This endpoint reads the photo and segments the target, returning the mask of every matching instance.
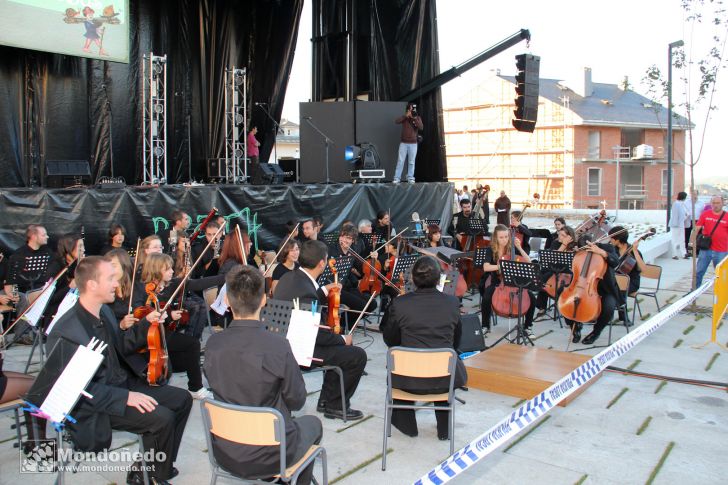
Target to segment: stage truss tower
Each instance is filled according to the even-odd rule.
[[[246,160],[247,154],[247,76],[245,68],[238,68],[234,67],[225,70],[224,90],[225,112],[225,183],[246,183],[248,177]]]
[[[167,178],[167,56],[158,56],[151,52],[144,55],[142,61],[142,96],[143,102],[142,131],[144,135],[143,140],[143,158],[144,162],[143,177],[143,184],[167,184]]]

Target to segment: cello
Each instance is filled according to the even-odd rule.
[[[519,303],[519,288],[511,286],[506,286],[503,278],[502,278],[495,290],[492,297],[491,303],[493,311],[499,316],[506,318],[515,318],[524,315],[531,305],[531,296],[529,292],[523,292]],[[510,230],[510,254],[503,255],[498,259],[505,259],[513,261],[525,262],[529,262],[528,258],[516,254],[516,242],[515,231],[512,227]],[[498,237],[495,233],[493,237]],[[520,240],[518,244],[520,250]]]
[[[600,256],[595,257],[594,252],[590,250],[596,243],[590,243],[577,250],[572,267],[573,277],[569,286],[564,289],[559,297],[558,304],[559,311],[565,318],[582,323],[588,323],[597,319],[601,312],[601,298],[597,290],[598,283],[604,276],[608,267],[606,259]]]
[[[341,334],[340,318],[339,314],[340,304],[340,289],[338,286],[338,276],[335,264],[335,259],[331,258],[328,262],[328,265],[334,277],[335,286],[334,286],[328,290],[328,307],[327,324],[334,334]]]

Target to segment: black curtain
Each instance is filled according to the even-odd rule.
[[[0,46],[0,172],[4,174],[2,185],[18,187],[44,183],[45,160],[89,160],[93,179],[111,175],[111,142],[113,146],[114,176],[123,176],[128,184],[141,181],[141,59],[147,52],[168,56],[167,173],[169,183],[188,181],[188,147],[191,147],[192,175],[198,180],[206,175],[205,159],[224,156],[223,75],[226,66],[246,67],[250,124],[258,126],[262,137],[261,159],[266,161],[274,142],[272,122],[253,102],[266,102],[273,117],[279,121],[292,63],[303,0],[240,1],[226,0],[130,0],[130,63],[122,64]]]
[[[355,25],[357,44],[357,93],[367,93],[371,101],[397,101],[440,73],[435,0],[354,0],[356,15]],[[342,99],[344,95],[343,66],[345,55],[345,38],[343,34],[345,11],[342,0],[321,0],[322,59],[321,94],[323,99]],[[441,93],[438,88],[413,101],[417,105],[424,124],[424,142],[419,145],[415,177],[419,181],[441,181],[447,179]]]

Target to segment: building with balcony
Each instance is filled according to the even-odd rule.
[[[596,208],[602,200],[609,208],[640,209],[662,209],[667,205],[666,108],[630,90],[626,78],[621,85],[592,83],[590,69],[585,67],[583,79],[572,85],[553,79],[540,79],[538,121],[534,133],[517,132],[512,126],[515,91],[515,77],[496,74],[462,96],[455,104],[444,109],[447,160],[449,178],[457,187],[489,184],[494,191],[505,190],[515,204],[533,199],[534,192],[541,196],[541,208]],[[688,120],[677,115],[673,120],[673,194],[685,187],[685,132]]]

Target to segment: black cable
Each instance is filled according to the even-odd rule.
[[[625,369],[612,366],[608,366],[606,370],[639,377],[644,377],[680,383],[724,388],[728,389],[728,383],[721,382],[707,381],[677,377],[654,374]]]

